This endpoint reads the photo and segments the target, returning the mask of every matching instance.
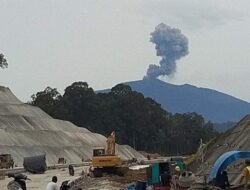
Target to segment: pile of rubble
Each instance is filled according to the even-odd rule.
[[[81,177],[77,180],[79,181],[77,187],[81,187],[83,189],[99,190],[102,189],[113,189],[113,190],[125,188],[127,186],[137,181],[143,181],[147,180],[146,172],[146,168],[143,168],[139,169],[131,169],[123,176],[114,175],[110,174],[104,175],[104,176],[100,178],[95,178]]]

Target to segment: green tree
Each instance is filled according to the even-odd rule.
[[[93,105],[95,102],[95,94],[92,88],[90,88],[86,82],[80,82],[75,82],[66,88],[62,99],[64,107],[66,111],[65,114],[65,118],[79,126],[84,126],[89,125],[89,120],[90,122],[93,116],[94,118],[95,110],[95,106]]]
[[[61,101],[62,96],[61,95],[57,90],[56,88],[46,87],[45,90],[36,93],[31,96],[32,99],[31,104],[39,107],[53,117],[56,117],[61,114],[59,109]]]
[[[8,67],[8,63],[3,54],[1,52],[0,54],[0,67],[3,68],[7,68]]]
[[[119,84],[112,88],[110,92],[104,93],[95,93],[93,89],[89,87],[87,82],[75,82],[66,88],[62,97],[55,89],[48,87],[43,91],[32,96],[32,104],[40,107],[52,116],[61,119],[68,120],[81,127],[85,127],[94,132],[102,134],[106,136],[115,130],[117,135],[117,142],[121,144],[126,144],[130,145],[138,150],[142,150],[150,152],[157,152],[168,155],[187,154],[193,153],[197,150],[201,138],[205,142],[212,138],[217,134],[214,130],[212,122],[205,122],[203,117],[196,113],[172,114],[162,109],[160,104],[150,98],[145,98],[142,94],[132,90],[130,86],[123,84]]]
[[[130,86],[123,84],[119,84],[117,85],[111,89],[111,93],[115,95],[122,96],[126,96],[130,94],[131,92],[132,94],[132,90]]]

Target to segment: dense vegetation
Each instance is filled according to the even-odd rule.
[[[79,126],[85,127],[92,131],[106,135],[110,134],[111,131],[115,130],[117,135],[117,141],[121,144],[128,144],[134,147],[138,150],[143,150],[151,152],[158,152],[164,154],[187,154],[195,152],[198,146],[201,138],[206,141],[216,135],[210,122],[206,123],[201,115],[195,113],[177,114],[171,114],[162,109],[160,105],[151,98],[146,98],[140,93],[131,90],[130,86],[119,84],[112,88],[109,93],[100,93],[96,94],[92,88],[90,88],[86,82],[76,82],[66,88],[63,96],[54,88],[47,87],[44,91],[38,92],[32,96],[31,105],[38,106],[54,118],[68,120]]]
[[[1,52],[0,55],[0,68],[7,68],[8,67],[8,63],[3,54]]]

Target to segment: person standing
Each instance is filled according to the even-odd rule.
[[[245,168],[243,170],[242,175],[241,173],[240,184],[241,184],[243,180],[245,180],[244,185],[245,183],[245,190],[250,190],[250,160],[245,160]]]
[[[218,176],[216,180],[216,186],[220,187],[221,189],[225,189],[229,188],[230,184],[229,185],[228,174],[226,171],[224,171],[219,175]]]
[[[52,181],[48,183],[45,190],[60,190],[59,185],[57,183],[57,178],[58,177],[54,176],[52,177]]]
[[[74,176],[74,169],[73,165],[70,164],[68,168],[69,170],[69,174],[72,176]]]
[[[160,179],[162,186],[167,187],[165,188],[170,190],[171,186],[172,181],[171,183],[171,181],[172,177],[170,173],[166,171],[164,171],[164,172],[160,177]]]

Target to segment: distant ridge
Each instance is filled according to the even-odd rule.
[[[250,103],[236,98],[232,96],[211,89],[205,88],[199,88],[188,84],[180,85],[175,85],[171,84],[155,79],[147,79],[138,81],[128,82],[126,84],[130,85],[133,90],[140,92],[144,94],[144,96],[150,97],[154,99],[163,106],[162,107],[168,111],[176,113],[195,112],[202,114],[206,120],[210,120],[216,122],[239,121],[241,118],[250,113]]]
[[[217,123],[222,123],[230,121],[236,122],[246,115],[250,113],[250,103],[247,102],[226,94],[211,89],[205,88],[199,88],[195,86],[187,84],[181,85],[177,85],[171,84],[161,81],[157,79],[146,79],[142,80],[134,81],[124,83],[127,84],[135,91],[142,92],[144,96],[153,98],[156,101],[161,104],[162,108],[170,112],[175,113],[198,112],[196,113],[202,114],[205,119]]]

